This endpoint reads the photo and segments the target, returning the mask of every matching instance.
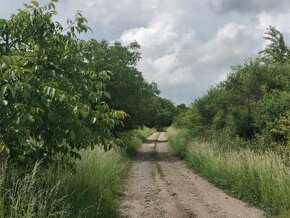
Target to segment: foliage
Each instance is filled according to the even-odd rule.
[[[55,164],[42,165],[38,162],[34,167],[32,171],[27,171],[11,166],[7,166],[1,169],[0,180],[0,217],[22,217],[26,218],[37,217],[115,217],[117,212],[118,203],[120,194],[123,190],[122,185],[129,166],[129,162],[128,156],[138,149],[141,144],[154,130],[146,128],[129,131],[128,133],[122,133],[123,146],[119,146],[115,145],[110,151],[105,151],[102,147],[96,146],[93,151],[89,150],[81,150],[82,160],[73,160],[71,165],[66,166],[62,163]]]
[[[221,134],[226,134],[229,140],[235,140],[237,136],[249,144],[251,147],[264,149],[272,149],[286,154],[289,150],[289,135],[287,131],[289,118],[288,114],[290,110],[290,63],[289,48],[285,43],[282,34],[271,26],[266,33],[265,39],[270,41],[265,50],[261,51],[257,57],[252,59],[248,59],[243,65],[233,67],[233,71],[226,80],[211,88],[206,95],[196,100],[186,112],[176,118],[175,125],[180,128],[190,128],[193,136],[203,137],[207,138],[212,137],[219,138]]]
[[[189,109],[185,111],[178,114],[175,118],[173,123],[174,127],[179,128],[187,128],[191,127],[191,122],[190,122],[192,118],[190,117],[191,113],[190,113]]]
[[[175,107],[171,101],[157,96],[159,91],[155,83],[148,83],[136,67],[140,58],[139,45],[135,42],[125,46],[118,42],[111,44],[105,41],[79,40],[78,35],[89,30],[86,18],[78,11],[74,20],[68,20],[66,27],[55,21],[55,4],[56,0],[52,0],[48,5],[42,6],[36,1],[26,4],[24,10],[20,10],[8,20],[0,19],[0,164],[10,156],[8,166],[1,174],[0,183],[0,217],[114,217],[123,180],[127,167],[127,156],[135,152],[141,144],[154,130],[141,127],[145,124],[156,126],[170,125],[174,117]],[[39,159],[44,163],[40,166],[37,164]],[[123,133],[136,127],[142,128]],[[118,140],[123,146],[118,147]],[[90,152],[87,148],[95,149]],[[115,135],[121,138],[116,140]]]
[[[270,43],[267,47],[266,49],[259,53],[263,54],[263,59],[268,62],[269,61],[281,63],[284,63],[288,61],[289,59],[290,51],[289,47],[285,43],[283,34],[274,27],[272,26],[270,26],[267,31],[265,39],[270,41]]]
[[[122,145],[121,146],[125,155],[130,157],[136,154],[136,153],[143,141],[145,141],[152,133],[156,131],[157,130],[150,128],[145,127],[141,128],[129,131],[124,133],[119,133],[121,134],[117,137],[119,138]]]
[[[115,42],[114,44],[110,44],[106,41],[99,42],[95,40],[91,40],[86,43],[91,53],[98,61],[93,64],[96,70],[106,70],[112,72],[112,76],[111,80],[105,82],[107,90],[110,94],[110,99],[108,99],[108,104],[113,108],[125,111],[128,115],[124,121],[124,127],[119,127],[119,130],[129,130],[144,126],[156,127],[161,126],[166,126],[171,124],[174,113],[174,107],[173,103],[166,99],[157,96],[160,92],[156,84],[154,83],[149,83],[143,78],[142,73],[137,70],[136,66],[140,58],[140,54],[138,50],[140,46],[137,42],[133,42],[126,46],[124,46],[119,42]]]
[[[159,129],[163,127],[167,127],[171,125],[172,124],[177,112],[175,105],[169,99],[158,97],[160,96],[155,96],[151,98],[150,102],[151,103],[147,105],[147,113],[145,114],[147,117],[147,121],[145,124],[146,126]]]
[[[97,60],[90,51],[90,47],[85,42],[78,39],[76,34],[89,30],[86,19],[78,11],[74,21],[68,20],[68,26],[65,30],[60,23],[52,21],[56,13],[53,1],[43,8],[34,0],[31,4],[26,4],[26,10],[19,10],[18,14],[14,15],[8,20],[0,20],[0,49],[1,53],[0,60],[0,118],[0,144],[10,150],[11,158],[27,164],[28,160],[52,159],[56,153],[69,153],[76,157],[80,157],[76,150],[104,142],[110,137],[112,129],[120,123],[120,119],[125,118],[125,112],[113,110],[104,102],[104,97],[110,95],[105,91],[104,84],[112,75],[106,71],[96,70],[94,66]]]
[[[270,130],[272,136],[275,140],[279,142],[278,148],[277,148],[279,153],[287,155],[290,157],[290,112],[288,112],[285,116],[281,116],[276,122],[273,129]]]

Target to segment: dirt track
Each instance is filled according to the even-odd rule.
[[[263,212],[255,208],[248,206],[243,202],[227,195],[222,191],[190,171],[185,164],[173,155],[168,145],[166,132],[152,134],[141,147],[133,162],[132,168],[127,183],[125,192],[121,204],[118,216],[122,218],[126,217],[135,218],[141,217],[156,218],[166,217],[170,218],[189,217],[199,217],[212,218],[227,217],[232,218],[241,217],[246,218],[263,217]]]

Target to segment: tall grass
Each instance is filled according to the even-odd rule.
[[[42,168],[37,163],[31,172],[22,173],[16,168],[10,167],[5,169],[6,175],[2,174],[2,178],[0,181],[0,217],[26,218],[65,217],[115,217],[119,196],[122,191],[122,185],[128,161],[118,149],[113,149],[107,152],[97,146],[93,151],[82,151],[82,159],[75,162],[75,167],[72,171],[66,167],[56,167],[54,166]]]
[[[186,133],[181,132],[170,140],[170,142],[173,148],[177,153],[185,158],[190,168],[216,185],[225,189],[232,193],[234,195],[252,204],[260,207],[272,214],[277,214],[286,213],[286,211],[290,209],[290,169],[285,165],[285,161],[279,156],[272,152],[266,152],[258,154],[254,151],[246,149],[238,150],[232,150],[221,148],[218,144],[212,143],[192,141],[184,144]]]
[[[188,147],[189,143],[193,140],[193,138],[190,133],[189,130],[185,129],[179,130],[178,131],[172,128],[170,129],[168,129],[169,140],[170,144],[173,149],[178,155],[180,158],[184,159],[188,154]]]
[[[20,218],[68,217],[74,218],[81,217],[116,217],[117,209],[119,201],[119,197],[123,190],[122,186],[129,164],[128,153],[132,154],[138,149],[141,144],[154,130],[145,128],[122,134],[123,146],[119,147],[116,146],[108,152],[97,146],[92,150],[85,150],[81,152],[82,160],[74,160],[72,165],[63,165],[61,163],[43,167],[40,163],[36,163],[33,169],[30,171],[22,167],[5,166],[0,169],[0,218],[12,217],[15,218]],[[69,169],[68,166],[75,166]]]
[[[145,128],[135,130],[122,134],[120,138],[122,141],[122,147],[116,147],[110,151],[106,151],[100,147],[95,147],[94,151],[84,151],[81,153],[82,159],[76,162],[76,166],[75,173],[67,176],[66,181],[66,195],[69,195],[70,217],[100,217],[104,218],[109,217],[116,217],[120,194],[124,191],[122,187],[127,170],[129,161],[128,156],[134,154],[144,140],[156,130],[150,129],[145,127]]]
[[[30,172],[22,173],[23,169],[19,170],[13,166],[5,167],[1,170],[0,191],[0,217],[26,218],[35,217],[43,218],[48,217],[66,217],[68,210],[68,208],[65,202],[67,197],[61,194],[61,180],[55,180],[56,177],[52,176],[52,171],[46,171],[45,178],[38,161]],[[46,178],[49,174],[51,177]]]
[[[69,203],[71,207],[70,213],[70,217],[116,217],[116,209],[118,205],[118,200],[119,196],[122,191],[122,185],[127,165],[127,160],[122,156],[120,151],[113,149],[107,152],[97,146],[93,151],[86,151],[82,152],[82,159],[76,162],[76,172],[68,176],[67,175],[66,186],[66,194],[69,195]]]
[[[145,127],[137,129],[124,133],[120,135],[120,139],[122,140],[123,146],[123,152],[130,157],[131,156],[135,155],[136,152],[142,143],[142,142],[146,140],[149,135],[150,135],[157,130],[150,128]]]

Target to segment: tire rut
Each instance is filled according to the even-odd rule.
[[[119,217],[123,218],[126,217],[150,217],[154,218],[165,217],[181,218],[190,217],[212,217],[216,218],[221,217],[243,217],[248,218],[263,217],[263,211],[248,206],[243,202],[227,195],[222,191],[189,170],[183,162],[173,155],[168,145],[166,133],[156,133],[149,137],[147,141],[143,143],[138,153],[133,161],[131,171],[125,189],[124,195],[121,200],[121,204],[119,210]]]

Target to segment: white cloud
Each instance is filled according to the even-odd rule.
[[[141,45],[141,50],[143,58],[139,64],[139,68],[148,80],[152,80],[165,87],[174,87],[191,83],[194,81],[194,77],[191,66],[185,66],[180,58],[180,54],[186,46],[194,41],[195,34],[194,34],[193,30],[180,34],[181,33],[176,24],[176,21],[166,12],[164,13],[152,18],[146,27],[135,28],[124,31],[120,38],[122,42],[127,43],[134,41],[138,41]]]
[[[265,29],[269,27],[269,25],[275,26],[276,28],[285,33],[290,33],[289,21],[290,17],[290,9],[288,12],[277,15],[274,15],[265,13],[265,12],[258,15],[260,26],[263,29]]]
[[[134,40],[138,41],[141,45],[143,58],[139,64],[139,68],[144,74],[147,79],[156,81],[166,93],[170,89],[181,89],[188,90],[191,86],[202,90],[195,90],[198,94],[203,93],[210,86],[225,79],[227,74],[226,71],[230,72],[230,66],[241,63],[245,57],[251,55],[251,52],[255,52],[255,48],[259,48],[259,42],[263,41],[256,37],[259,30],[251,25],[244,25],[231,22],[221,26],[210,40],[204,42],[198,39],[193,28],[182,32],[176,20],[168,19],[163,14],[156,19],[155,17],[146,27],[135,28],[125,31],[120,38],[122,42],[127,43]],[[173,100],[180,102],[179,98]],[[191,95],[196,97],[195,92]]]
[[[94,33],[81,36],[87,38],[106,39],[110,41],[119,40],[126,43],[136,40],[141,44],[142,61],[137,65],[148,81],[154,81],[158,83],[162,92],[162,96],[170,98],[177,103],[189,103],[204,94],[209,87],[225,79],[232,65],[241,64],[245,58],[254,55],[266,45],[262,35],[269,25],[274,25],[285,34],[286,42],[290,34],[290,27],[287,21],[290,20],[289,1],[283,0],[278,0],[280,4],[273,0],[267,0],[263,1],[255,0],[236,1],[232,0],[208,0],[204,1],[196,0],[115,0],[62,0],[57,4],[58,18],[64,25],[67,18],[72,18],[77,10],[81,10],[88,19]],[[21,7],[22,3],[28,1],[20,0],[11,3],[11,0],[0,0],[1,9],[0,16],[7,18],[9,14],[17,12],[17,8]]]
[[[239,25],[234,23],[229,23],[223,27],[222,28],[218,30],[217,35],[216,37],[220,40],[227,39],[235,39],[237,37],[238,33],[246,29],[247,28],[243,25]]]
[[[227,79],[228,75],[229,74],[225,72],[225,73],[220,74],[218,77],[216,82],[218,83],[223,81]]]

